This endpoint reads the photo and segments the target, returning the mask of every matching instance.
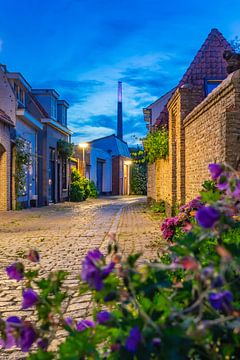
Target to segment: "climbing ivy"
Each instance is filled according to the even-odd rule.
[[[146,159],[144,151],[140,148],[139,147],[131,151],[131,156],[133,163],[133,164],[131,168],[131,186],[130,186],[132,195],[133,194],[140,195],[146,195],[147,191],[147,166]]]
[[[26,180],[26,167],[30,165],[31,161],[31,154],[28,149],[26,145],[26,141],[25,140],[21,138],[17,138],[16,141],[16,162],[15,183],[16,196],[21,196],[25,192]]]
[[[164,127],[165,128],[158,129],[152,132],[149,132],[146,137],[143,141],[144,148],[146,155],[146,161],[149,163],[153,163],[158,159],[165,159],[168,155],[168,130]]]

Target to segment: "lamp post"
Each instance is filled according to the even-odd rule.
[[[79,147],[82,148],[83,158],[83,176],[86,177],[86,170],[85,155],[85,149],[89,148],[88,147],[88,143],[81,143],[80,142]]]
[[[124,164],[127,165],[127,177],[128,181],[127,188],[127,195],[131,194],[130,193],[130,167],[132,163],[132,161],[130,160],[124,161]]]

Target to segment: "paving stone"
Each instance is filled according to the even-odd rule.
[[[109,234],[115,233],[120,248],[124,255],[134,252],[144,252],[143,261],[148,260],[155,255],[151,248],[147,246],[151,240],[159,238],[159,222],[151,219],[145,211],[146,203],[145,198],[133,197],[110,197],[91,200],[79,204],[65,203],[37,209],[25,210],[17,212],[0,212],[0,313],[3,318],[16,314],[33,317],[33,311],[21,311],[21,284],[7,278],[5,271],[5,267],[14,261],[21,261],[27,266],[38,268],[39,265],[31,264],[26,260],[25,255],[31,248],[37,249],[41,255],[40,270],[41,276],[45,276],[49,271],[65,270],[70,273],[65,283],[72,291],[72,298],[66,316],[71,316],[78,320],[91,315],[91,295],[87,294],[79,298],[76,290],[78,283],[76,277],[80,275],[82,261],[87,252],[92,249],[98,247],[105,253],[109,242]],[[6,351],[0,350],[0,360],[26,358],[18,351]]]

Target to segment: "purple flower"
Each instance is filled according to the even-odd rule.
[[[24,324],[24,325],[20,333],[19,344],[20,347],[23,352],[28,352],[32,345],[36,339],[37,338],[36,333],[33,327],[29,324]]]
[[[65,324],[70,327],[73,325],[73,319],[70,317],[68,317],[64,319]]]
[[[109,321],[111,320],[111,314],[107,311],[102,311],[98,313],[96,317],[98,323],[100,324],[104,324]]]
[[[22,322],[20,318],[16,316],[11,316],[9,317],[8,317],[6,321],[6,325],[8,325],[14,327],[20,327],[22,324]]]
[[[17,346],[20,347],[23,352],[28,352],[33,343],[36,339],[37,338],[36,333],[34,329],[30,323],[26,323],[24,322],[19,318],[15,316],[11,316],[13,317],[9,317],[6,321],[6,326],[5,331],[6,339],[5,341],[1,340],[1,345],[5,348],[9,348],[13,346]]]
[[[93,327],[95,326],[94,322],[90,321],[92,320],[87,320],[87,319],[85,320],[81,320],[81,321],[77,323],[76,327],[77,331],[81,332],[82,331],[88,328]]]
[[[237,181],[235,185],[235,187],[233,191],[232,190],[231,194],[233,197],[234,198],[239,199],[240,197],[240,181]]]
[[[40,261],[40,257],[38,252],[37,251],[32,249],[32,251],[31,249],[28,255],[28,259],[33,262],[38,262]]]
[[[177,216],[175,217],[171,217],[164,220],[161,226],[161,228],[162,234],[164,239],[168,240],[172,240],[173,237],[175,233],[175,229],[178,224],[178,218]]]
[[[44,338],[43,339],[39,339],[37,343],[38,348],[40,348],[45,351],[47,350],[49,344],[48,343],[48,339]]]
[[[228,311],[231,307],[231,303],[233,300],[233,296],[231,292],[229,291],[221,291],[223,292],[215,293],[210,293],[209,296],[209,301],[212,307],[217,310],[223,310]]]
[[[180,212],[184,212],[189,213],[194,210],[198,210],[199,208],[203,206],[202,202],[200,201],[201,197],[197,197],[195,198],[188,203],[180,207]]]
[[[82,279],[88,283],[90,287],[95,289],[98,291],[102,290],[103,284],[103,279],[104,279],[110,274],[113,269],[115,265],[114,263],[110,263],[109,265],[103,266],[104,264],[104,257],[102,253],[97,249],[96,249],[92,251],[89,251],[82,264]]]
[[[211,286],[214,288],[222,287],[224,282],[223,283],[223,278],[219,275],[215,277],[212,281]]]
[[[214,208],[210,206],[204,206],[198,210],[196,215],[196,219],[197,219],[199,225],[204,228],[212,228],[216,222],[220,217],[220,213]]]
[[[14,335],[14,330],[16,333],[15,329],[20,329],[22,322],[18,317],[14,316],[12,316],[7,319],[5,323],[5,332],[4,330],[5,335],[5,339],[0,339],[0,344],[3,348],[8,349],[16,345],[16,341]]]
[[[160,346],[162,341],[161,340],[160,338],[153,338],[152,342],[155,347],[159,347]]]
[[[7,267],[6,266],[6,271],[9,278],[12,279],[19,281],[23,279],[24,275],[24,267],[22,263],[18,262],[17,263],[13,263],[13,264]]]
[[[23,296],[22,309],[27,309],[32,306],[36,304],[37,303],[39,299],[38,295],[35,291],[30,288],[29,289],[25,289],[23,292]]]
[[[223,171],[223,169],[222,165],[218,164],[217,164],[211,163],[213,164],[209,164],[208,168],[211,174],[212,179],[215,180],[220,176]]]
[[[222,191],[227,190],[229,187],[228,178],[228,174],[222,174],[218,181],[217,186],[218,189]]]
[[[105,266],[102,270],[102,276],[103,280],[105,278],[111,273],[115,266],[115,263],[111,262],[109,265]]]
[[[132,353],[135,353],[139,344],[141,341],[141,334],[139,328],[136,326],[132,328],[129,335],[126,340],[125,346],[128,351]]]

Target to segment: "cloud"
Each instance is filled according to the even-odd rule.
[[[41,83],[38,83],[38,87],[54,88],[58,92],[60,93],[60,97],[68,101],[71,105],[84,103],[89,96],[97,91],[97,89],[104,85],[104,82],[95,80],[79,80],[57,79],[52,80],[48,80]]]
[[[109,127],[98,126],[86,125],[85,125],[80,128],[81,129],[76,129],[72,137],[73,142],[76,144],[80,142],[90,141],[95,139],[110,135],[114,133],[114,131],[113,129]],[[74,127],[73,130],[74,132]]]
[[[127,68],[122,74],[121,81],[125,83],[129,84],[137,88],[142,92],[147,91],[150,95],[155,96],[160,96],[161,89],[165,88],[165,91],[170,90],[176,83],[176,78],[170,73],[164,70],[152,70],[147,67],[143,68]]]

